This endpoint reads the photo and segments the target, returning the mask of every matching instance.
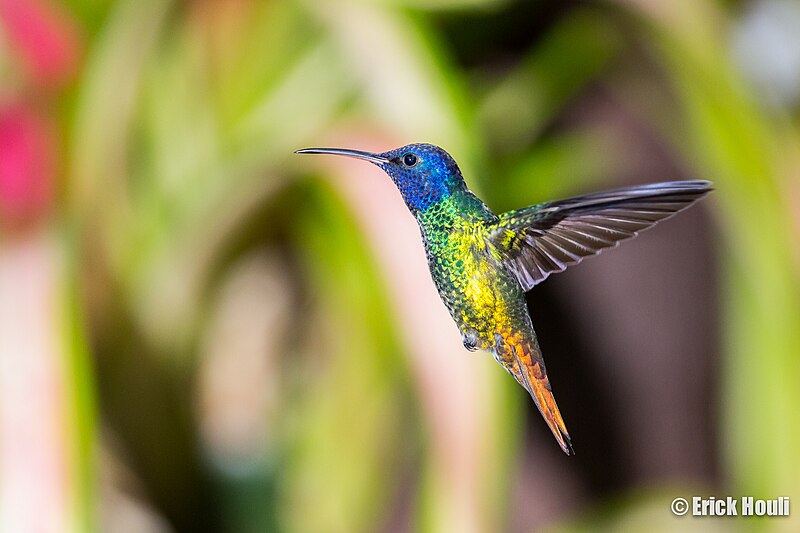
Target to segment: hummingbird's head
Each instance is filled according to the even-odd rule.
[[[453,158],[443,148],[430,144],[411,144],[382,153],[372,153],[355,150],[332,148],[312,148],[299,150],[295,153],[328,154],[342,155],[366,160],[383,169],[391,178],[400,191],[409,209],[414,213],[424,211],[432,205],[448,197],[454,192],[466,188],[461,172]]]

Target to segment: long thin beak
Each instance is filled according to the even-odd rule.
[[[295,151],[296,154],[327,154],[338,155],[356,158],[369,161],[376,164],[384,164],[390,161],[386,158],[374,153],[366,152],[357,150],[334,148],[307,148]]]

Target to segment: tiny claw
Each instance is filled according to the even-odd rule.
[[[472,352],[476,351],[478,348],[478,341],[477,336],[474,332],[463,336],[462,341],[466,349]]]

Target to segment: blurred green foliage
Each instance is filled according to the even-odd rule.
[[[423,411],[385,280],[359,222],[330,180],[313,177],[291,151],[351,131],[376,138],[436,142],[458,157],[470,185],[498,211],[609,184],[626,171],[626,146],[603,121],[575,119],[582,95],[600,90],[653,131],[688,175],[716,182],[712,211],[722,239],[718,250],[723,286],[720,310],[724,346],[720,438],[728,492],[763,497],[799,494],[800,406],[800,290],[798,271],[797,108],[767,108],[731,60],[727,32],[742,14],[736,4],[703,0],[579,3],[471,0],[351,2],[267,1],[69,0],[63,3],[85,33],[81,73],[57,110],[66,164],[61,218],[72,261],[65,307],[70,342],[82,479],[76,498],[87,529],[100,491],[92,487],[102,426],[108,425],[148,500],[178,530],[370,531],[395,528],[439,529],[441,502]],[[281,357],[273,370],[281,376],[270,409],[281,413],[265,421],[264,451],[240,470],[208,451],[195,404],[205,335],[220,304],[219,287],[255,249],[275,255],[294,299],[290,323],[269,337]],[[486,401],[504,408],[483,448],[482,526],[508,527],[511,470],[521,442],[519,396],[510,396],[500,377]],[[664,505],[671,485],[635,498],[599,502],[595,512],[560,525],[568,530],[666,528],[673,522]],[[470,41],[484,21],[507,30],[509,43],[482,43],[484,56],[471,63],[461,55],[482,46]],[[786,522],[750,521],[742,529],[783,529]],[[97,368],[85,366],[91,351]]]

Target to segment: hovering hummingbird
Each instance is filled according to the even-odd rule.
[[[467,350],[490,350],[496,360],[528,391],[563,451],[569,455],[574,453],[569,435],[554,397],[526,303],[525,293],[550,275],[629,238],[687,207],[711,191],[709,181],[677,181],[622,188],[531,206],[497,215],[467,188],[458,165],[445,150],[430,144],[412,144],[382,153],[336,148],[307,148],[295,152],[303,154],[331,154],[358,158],[375,164],[390,176],[419,225],[432,277],[440,296],[460,330]]]

